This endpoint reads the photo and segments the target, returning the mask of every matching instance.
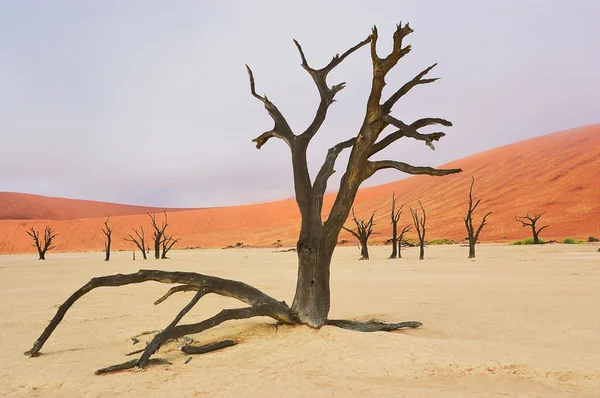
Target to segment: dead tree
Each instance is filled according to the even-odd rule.
[[[418,236],[420,249],[419,260],[424,260],[425,231],[426,233],[426,213],[422,204],[419,200],[418,202],[422,212],[422,216],[419,216],[419,212],[418,209],[413,209],[411,206],[410,210],[412,215],[413,221],[414,226]]]
[[[472,194],[474,182],[474,177],[472,177],[472,181],[470,186],[469,195],[469,206],[467,214],[464,218],[463,217],[468,234],[469,250],[468,258],[475,258],[475,245],[479,238],[479,235],[484,226],[486,222],[487,217],[492,213],[490,212],[486,213],[482,219],[479,227],[475,230],[472,217],[473,213],[481,201],[479,198],[474,205],[473,202]]]
[[[167,214],[165,210],[164,214],[165,220],[162,222],[160,228],[156,222],[156,216],[149,213],[147,213],[151,220],[151,224],[154,230],[152,236],[154,243],[154,249],[155,259],[159,259],[161,256],[160,250],[161,248],[161,244],[163,241],[163,237],[168,224]]]
[[[161,259],[168,259],[167,254],[170,249],[178,242],[182,239],[180,238],[175,239],[171,236],[164,236],[162,242],[162,252]]]
[[[368,239],[373,232],[372,229],[373,225],[373,220],[375,212],[373,212],[369,220],[367,221],[361,219],[357,219],[354,212],[354,208],[352,208],[352,214],[353,220],[356,226],[356,230],[350,229],[344,226],[342,226],[343,229],[349,232],[358,239],[361,246],[361,258],[358,260],[369,260],[368,245]]]
[[[404,205],[401,205],[397,211],[396,209],[396,205],[395,192],[393,192],[392,201],[391,215],[392,233],[392,252],[389,259],[394,259],[398,257],[398,252],[397,245],[398,239],[397,232],[397,225],[401,216]]]
[[[56,248],[52,244],[53,239],[59,234],[54,233],[52,226],[46,226],[44,230],[43,243],[40,239],[40,232],[33,227],[26,231],[29,236],[31,236],[34,242],[33,246],[38,250],[39,260],[45,260],[45,255],[47,251]]]
[[[302,218],[296,249],[298,260],[298,275],[295,294],[291,307],[244,283],[195,273],[151,270],[144,270],[131,274],[119,274],[92,279],[62,304],[46,329],[26,354],[35,357],[74,302],[93,289],[104,286],[119,286],[150,281],[179,285],[170,289],[165,296],[177,292],[193,290],[196,294],[167,327],[155,336],[138,359],[103,371],[132,367],[143,368],[151,362],[150,358],[164,342],[186,335],[200,332],[230,320],[262,316],[270,317],[283,324],[302,324],[317,328],[328,325],[366,332],[396,330],[401,328],[422,326],[420,322],[385,323],[377,321],[364,322],[328,319],[330,304],[330,264],[340,231],[347,219],[360,185],[379,170],[393,169],[410,174],[441,176],[460,172],[460,169],[435,169],[430,167],[414,166],[394,160],[372,160],[371,158],[400,139],[407,138],[422,141],[433,150],[433,142],[441,139],[445,134],[440,132],[422,133],[421,128],[434,125],[451,126],[448,120],[429,117],[406,123],[390,115],[393,106],[414,87],[433,82],[438,79],[424,77],[435,65],[428,67],[391,94],[387,99],[383,98],[386,75],[395,67],[399,60],[410,52],[412,46],[403,44],[404,38],[413,31],[408,24],[399,24],[394,33],[391,53],[384,57],[377,55],[378,32],[375,27],[369,36],[342,54],[334,56],[329,63],[320,69],[311,67],[299,42],[294,41],[300,55],[302,66],[315,83],[320,99],[314,118],[303,132],[295,133],[281,111],[266,95],[259,95],[256,90],[254,75],[248,66],[251,93],[264,107],[274,122],[274,127],[253,140],[259,149],[272,138],[282,140],[291,152],[295,198]],[[306,153],[308,146],[321,127],[336,96],[345,86],[345,82],[330,86],[327,82],[328,74],[352,54],[369,45],[372,64],[371,88],[365,106],[365,114],[362,124],[356,128],[357,134],[331,147],[314,180],[310,176]],[[231,297],[246,303],[247,307],[224,310],[202,322],[178,325],[182,318],[203,296],[210,293]],[[344,149],[351,149],[337,195],[327,217],[323,219],[323,199],[329,178],[333,173],[338,156]],[[394,127],[390,133],[383,130]]]
[[[122,239],[126,241],[132,242],[136,245],[141,252],[143,256],[143,259],[146,260],[147,258],[147,253],[145,250],[145,233],[142,225],[140,228],[141,233],[136,229],[132,227],[133,232],[134,232],[136,236],[135,238],[132,234],[128,234],[128,237],[124,238]]]
[[[539,237],[540,232],[550,226],[546,225],[538,229],[537,223],[541,216],[545,214],[545,212],[540,213],[530,216],[528,212],[525,216],[515,216],[515,220],[521,223],[523,227],[531,227],[532,231],[533,239],[533,244],[540,244]]]
[[[109,226],[108,223],[110,217],[109,215],[107,219],[104,223],[105,227],[102,230],[106,237],[105,248],[105,261],[109,261],[110,259],[111,240],[112,230]]]
[[[398,258],[401,258],[401,250],[402,242],[405,242],[404,236],[406,233],[411,231],[411,225],[406,225],[399,234],[398,237],[398,243],[397,241],[398,247]]]

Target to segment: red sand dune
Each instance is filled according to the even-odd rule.
[[[475,177],[474,197],[483,199],[475,216],[476,221],[487,211],[493,212],[480,237],[481,241],[506,241],[530,236],[530,232],[515,222],[514,216],[534,212],[546,212],[541,221],[551,226],[541,234],[544,239],[585,238],[591,235],[600,236],[600,123],[534,138],[480,153],[450,163],[442,167],[461,167],[464,173],[443,177],[417,176],[387,184],[360,190],[356,200],[356,214],[360,217],[368,217],[371,211],[376,210],[374,240],[380,242],[388,238],[391,232],[389,215],[392,191],[395,191],[400,204],[407,204],[399,224],[404,225],[410,222],[409,206],[414,206],[419,198],[427,211],[427,240],[442,238],[460,240],[466,236],[463,221],[471,176]],[[184,238],[177,247],[221,247],[241,242],[254,246],[269,246],[279,238],[284,245],[294,245],[299,230],[299,214],[294,200],[241,206],[180,211],[169,213],[169,229],[174,236]],[[31,226],[41,228],[50,223],[60,235],[56,239],[57,251],[103,250],[104,237],[100,230],[108,210],[94,218],[50,221],[0,220],[0,253],[34,252],[30,239],[24,231]],[[112,216],[114,249],[132,249],[132,244],[122,240],[133,226],[143,225],[148,239],[151,234],[148,215]],[[324,209],[329,209],[335,197],[331,194],[326,196]],[[345,231],[339,238],[355,242]],[[84,202],[79,214],[93,214],[85,212]],[[117,215],[116,208],[110,208],[110,214]],[[0,208],[4,205],[0,196]],[[146,213],[145,208],[138,213]]]
[[[0,192],[0,220],[71,220],[85,218],[89,218],[106,217],[107,215],[118,216],[162,212],[164,208],[136,206],[102,202],[72,199],[68,199],[21,193],[4,192]],[[186,209],[165,209],[169,211],[180,211]]]

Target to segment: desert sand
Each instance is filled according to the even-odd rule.
[[[357,217],[367,218],[375,210],[375,242],[390,238],[391,228],[389,220],[392,192],[396,193],[399,204],[406,204],[405,213],[400,223],[405,226],[410,220],[409,206],[415,206],[420,198],[428,213],[428,239],[445,239],[462,240],[466,236],[463,222],[471,176],[475,176],[474,198],[482,200],[476,220],[488,211],[493,212],[479,239],[486,242],[500,242],[526,238],[531,234],[514,221],[514,216],[537,212],[547,212],[540,221],[551,226],[541,235],[545,239],[563,240],[566,236],[582,240],[600,234],[600,123],[550,134],[485,151],[440,167],[462,167],[463,173],[443,177],[417,176],[384,185],[360,189],[355,202]],[[134,245],[121,240],[135,227],[142,225],[146,231],[150,230],[149,218],[144,214],[151,209],[115,205],[63,199],[23,196],[15,197],[8,194],[0,197],[0,254],[35,252],[25,231],[32,226],[42,229],[50,223],[60,235],[56,240],[57,251],[77,251],[100,250],[104,247],[104,235],[100,232],[107,214],[112,214],[111,223],[114,230],[114,249],[131,249]],[[169,212],[170,230],[174,236],[183,238],[178,247],[220,248],[238,242],[261,247],[269,246],[278,239],[287,245],[295,245],[300,225],[299,212],[294,199],[269,203]],[[334,193],[325,196],[324,210],[326,214],[334,199]],[[340,238],[354,241],[347,232],[342,231]],[[14,218],[20,213],[21,219]]]
[[[172,365],[156,365],[142,372],[129,371],[103,376],[93,376],[96,369],[127,360],[125,353],[141,347],[132,343],[131,337],[141,332],[165,327],[193,295],[184,292],[155,307],[152,303],[170,287],[157,283],[95,290],[75,304],[37,358],[28,358],[23,355],[42,331],[60,303],[93,276],[132,272],[140,268],[192,271],[245,281],[281,300],[292,302],[296,275],[296,253],[274,253],[272,249],[248,249],[173,251],[171,260],[132,261],[128,252],[114,253],[113,260],[105,264],[102,253],[49,254],[46,261],[37,261],[35,255],[0,255],[0,350],[3,364],[0,370],[0,395],[36,397],[119,396],[311,396],[495,397],[499,396],[539,397],[598,396],[600,389],[600,307],[600,255],[597,244],[526,246],[478,245],[477,260],[466,260],[467,248],[456,245],[427,247],[425,261],[417,261],[417,248],[406,249],[403,259],[387,260],[389,247],[372,247],[370,261],[359,261],[356,246],[337,249],[332,264],[332,299],[331,318],[380,319],[387,321],[419,320],[425,324],[419,329],[398,332],[359,333],[326,326],[317,331],[306,327],[275,327],[269,317],[226,323],[203,334],[191,336],[201,344],[225,338],[240,339],[239,345],[193,358],[185,365],[186,356],[177,349],[179,342],[169,343],[156,356],[170,360]],[[208,296],[202,299],[183,322],[199,321],[225,308],[242,306],[234,300]]]

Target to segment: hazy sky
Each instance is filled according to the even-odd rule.
[[[444,117],[455,123],[434,152],[421,143],[401,140],[385,150],[381,156],[418,165],[437,165],[497,146],[559,130],[600,122],[600,0],[346,1],[244,1],[56,0],[50,1],[0,0],[0,190],[147,205],[189,207],[229,205],[293,197],[290,152],[282,141],[272,140],[259,151],[250,140],[273,126],[261,103],[250,95],[244,63],[253,67],[259,93],[265,93],[281,109],[297,133],[310,123],[318,103],[318,93],[308,74],[302,68],[292,38],[301,41],[310,64],[319,67],[369,35],[372,24],[379,26],[381,54],[391,49],[391,34],[397,22],[409,22],[415,32],[406,39],[414,48],[388,77],[387,95],[430,64],[439,63],[430,75],[443,78],[433,84],[418,87],[397,103],[392,114],[408,123],[420,117]],[[362,120],[371,77],[369,50],[365,47],[351,56],[329,76],[329,84],[347,81],[347,88],[339,93],[324,126],[311,145],[309,156],[313,173],[318,170],[328,147],[356,134]],[[377,173],[364,186],[383,183],[406,177],[397,171]],[[337,189],[338,180],[333,177],[329,189]],[[345,168],[339,159],[337,178]]]

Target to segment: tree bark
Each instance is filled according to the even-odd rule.
[[[389,258],[390,259],[395,259],[398,257],[397,244],[398,240],[397,237],[397,223],[392,223],[392,252]]]

